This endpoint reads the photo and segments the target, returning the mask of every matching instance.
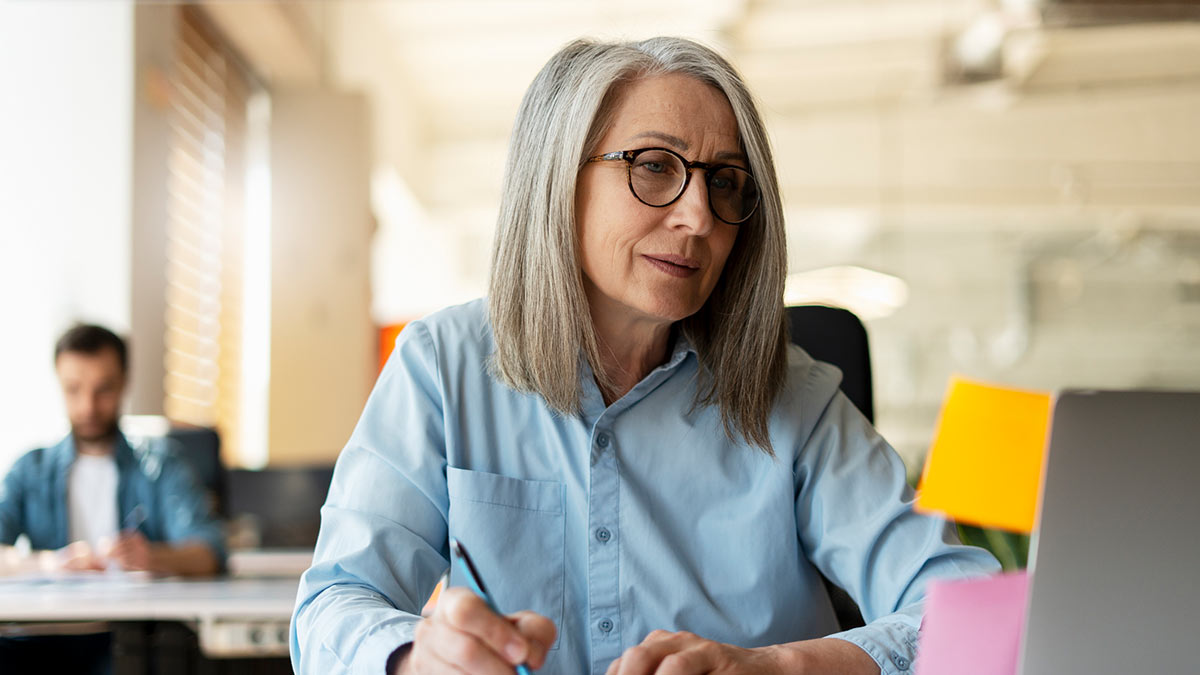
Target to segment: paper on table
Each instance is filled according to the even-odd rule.
[[[0,588],[11,586],[26,587],[33,585],[92,585],[110,587],[126,584],[144,584],[154,579],[150,572],[117,570],[91,571],[86,570],[76,571],[57,570],[47,571],[28,570],[0,576]]]
[[[974,675],[1015,675],[1020,641],[1024,623],[1028,581],[1025,571],[974,579],[931,582],[926,599],[924,619],[920,633],[915,669],[915,675],[959,675],[970,672]]]
[[[958,521],[1026,533],[1032,532],[1051,408],[1051,396],[1047,393],[1016,390],[953,378],[948,389],[934,441],[925,465],[916,502],[917,511],[942,513]]]

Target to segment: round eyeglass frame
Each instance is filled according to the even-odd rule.
[[[706,190],[709,209],[717,219],[728,224],[737,226],[745,223],[754,216],[761,200],[761,193],[757,188],[757,181],[751,172],[742,167],[731,164],[714,164],[698,161],[689,161],[677,152],[663,147],[647,147],[642,149],[614,151],[586,158],[585,163],[622,160],[626,163],[627,183],[631,193],[639,202],[655,208],[667,207],[679,200],[686,191],[690,183],[693,168],[700,168],[704,174],[706,189],[711,176],[721,169],[730,168],[744,172],[756,185],[755,201],[744,218],[734,221],[727,220],[720,215],[712,203],[711,190]],[[636,193],[632,181],[632,169],[634,160],[640,155],[649,151],[657,151],[664,152],[677,158],[684,167],[685,179],[677,194],[664,204],[655,204],[648,202]]]

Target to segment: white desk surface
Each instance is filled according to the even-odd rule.
[[[288,621],[293,610],[299,578],[218,579],[206,580],[151,579],[135,576],[98,574],[92,577],[77,575],[59,578],[0,578],[0,621],[15,622],[56,621],[132,621],[155,620],[181,621],[258,620]]]

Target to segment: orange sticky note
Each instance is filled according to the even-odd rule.
[[[1051,409],[1050,393],[1017,390],[952,378],[942,410],[936,435],[924,468],[916,503],[917,511],[941,513],[956,520],[981,526],[1028,533],[1032,532]]]

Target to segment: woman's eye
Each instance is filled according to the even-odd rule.
[[[662,173],[666,171],[666,165],[661,162],[650,161],[639,164],[639,168],[647,170],[653,173]]]
[[[710,182],[710,189],[722,191],[730,190],[733,186],[732,180],[727,178],[716,176]]]

